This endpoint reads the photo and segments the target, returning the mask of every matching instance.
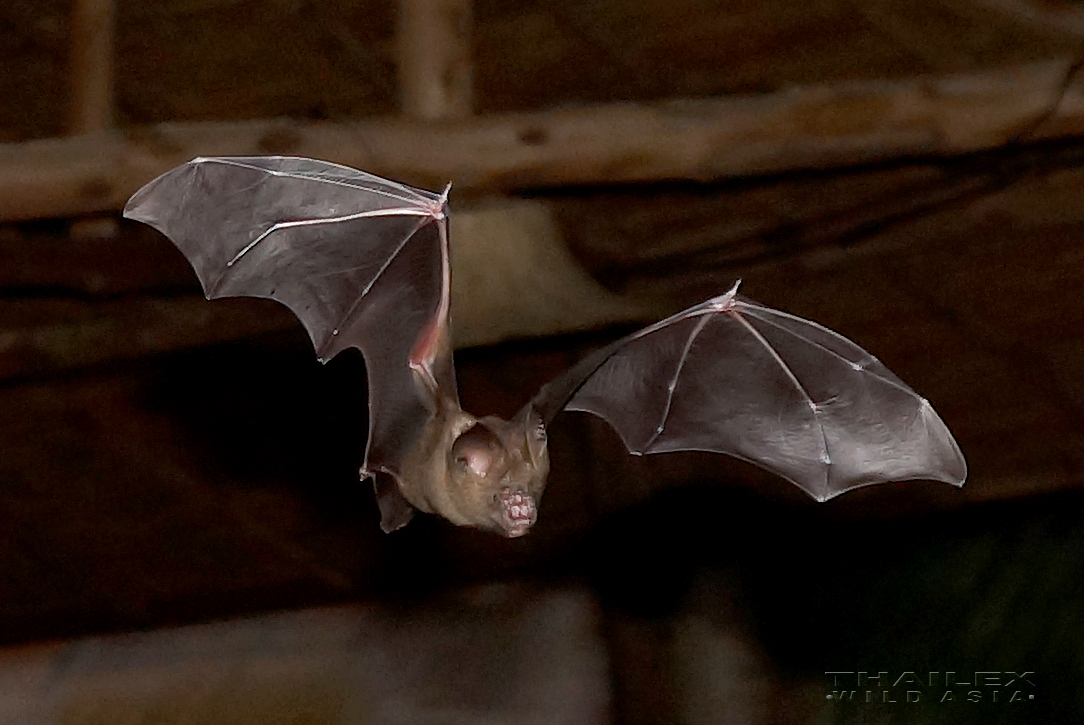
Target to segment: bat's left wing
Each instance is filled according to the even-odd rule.
[[[358,347],[364,356],[369,384],[369,432],[363,474],[387,473],[397,477],[406,454],[434,412],[437,393],[457,401],[448,327],[449,273],[446,196],[414,188],[346,167],[309,158],[257,157],[198,158],[160,176],[132,195],[124,215],[151,225],[171,239],[190,261],[208,297],[248,296],[274,299],[290,308],[302,321],[322,362],[348,347]],[[392,483],[376,480],[385,529],[403,524],[413,510]]]
[[[612,424],[632,454],[695,450],[725,453],[751,462],[790,480],[821,502],[862,485],[896,480],[928,479],[963,485],[967,464],[951,434],[932,406],[862,348],[820,325],[736,296],[737,284],[731,291],[648,327],[596,352],[544,387],[532,402],[546,424],[562,409],[592,412]]]

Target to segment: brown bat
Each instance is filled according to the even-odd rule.
[[[956,442],[931,405],[858,345],[819,325],[737,296],[737,287],[604,347],[543,387],[511,421],[470,415],[459,406],[449,328],[450,275],[447,195],[417,189],[346,167],[312,159],[284,157],[196,158],[149,183],[129,199],[124,215],[155,227],[173,241],[190,261],[208,297],[243,296],[271,298],[288,306],[302,321],[322,363],[351,345],[362,350],[369,378],[369,431],[361,479],[373,478],[384,530],[391,531],[407,523],[416,509],[511,537],[524,535],[535,522],[549,467],[546,428],[561,410],[589,411],[610,422],[633,454],[694,450],[725,453],[754,463],[795,483],[820,502],[861,485],[923,477],[962,486],[967,468]]]

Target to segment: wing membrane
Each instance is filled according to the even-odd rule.
[[[191,263],[208,297],[248,296],[274,299],[290,308],[302,322],[322,362],[351,345],[362,350],[369,377],[370,435],[366,457],[367,469],[395,472],[403,455],[429,416],[429,408],[410,366],[424,366],[442,382],[454,381],[451,355],[437,355],[440,340],[447,335],[448,281],[447,214],[444,196],[413,188],[343,166],[310,159],[287,157],[198,158],[157,178],[131,197],[124,215],[151,225],[171,239]]]
[[[685,450],[720,452],[750,461],[788,479],[822,501],[856,487],[885,481],[925,478],[963,485],[967,467],[954,438],[930,404],[859,346],[822,326],[736,296],[734,290],[620,340],[595,360],[593,370],[573,368],[577,380],[559,382],[550,389],[566,391],[566,409],[595,413],[613,426],[632,453],[641,454]],[[554,409],[554,402],[541,395],[539,409]]]

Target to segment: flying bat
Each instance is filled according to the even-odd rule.
[[[192,264],[208,298],[248,296],[278,300],[300,318],[322,363],[348,347],[360,348],[367,368],[369,423],[361,480],[372,478],[385,532],[404,526],[417,510],[438,514],[452,522],[517,538],[534,525],[548,472],[547,427],[561,410],[586,411],[609,421],[633,455],[690,450],[724,453],[754,463],[791,481],[820,502],[866,484],[921,478],[963,485],[967,466],[954,438],[930,404],[861,347],[822,326],[737,295],[737,287],[634,333],[589,355],[545,386],[510,420],[470,415],[459,406],[450,335],[449,195],[415,188],[337,164],[305,158],[270,156],[197,158],[158,177],[130,197],[123,215],[154,227],[171,239]]]

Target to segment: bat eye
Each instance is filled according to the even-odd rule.
[[[478,477],[485,477],[498,465],[498,461],[503,458],[500,442],[493,433],[483,426],[476,424],[458,437],[452,446],[451,455],[452,459],[462,472],[469,471]]]

